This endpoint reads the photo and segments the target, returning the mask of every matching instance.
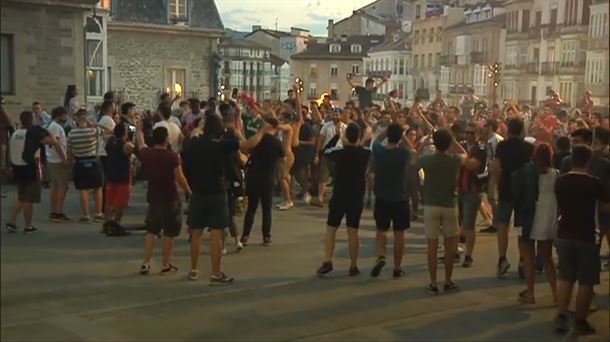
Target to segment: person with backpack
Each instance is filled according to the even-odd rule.
[[[10,139],[9,153],[15,179],[17,186],[17,199],[11,210],[6,223],[6,228],[7,232],[12,233],[17,232],[16,220],[19,213],[23,210],[24,216],[24,233],[31,233],[38,230],[32,226],[34,210],[34,204],[40,203],[41,197],[41,176],[40,155],[41,145],[47,145],[52,147],[58,155],[62,155],[62,147],[56,138],[46,130],[39,126],[33,126],[33,113],[30,111],[24,111],[20,115],[21,128],[14,132]],[[61,163],[67,164],[65,156]]]

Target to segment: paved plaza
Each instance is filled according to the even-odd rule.
[[[101,224],[52,224],[47,222],[48,204],[46,200],[37,209],[35,224],[41,231],[32,235],[1,233],[1,341],[136,341],[200,341],[204,340],[303,341],[487,340],[500,341],[609,341],[609,272],[604,272],[593,303],[600,308],[590,316],[598,331],[596,335],[580,338],[556,335],[552,330],[551,322],[555,312],[550,291],[542,274],[537,277],[537,305],[518,304],[517,293],[524,288],[516,273],[517,258],[516,237],[511,238],[509,256],[512,267],[505,279],[499,280],[494,277],[497,254],[495,235],[478,234],[473,269],[455,268],[455,280],[462,288],[461,292],[449,295],[431,296],[423,291],[428,279],[425,257],[425,241],[421,222],[416,222],[407,235],[405,278],[398,280],[391,279],[391,262],[377,279],[370,278],[369,273],[375,258],[372,212],[365,211],[361,232],[360,266],[363,274],[355,279],[347,276],[348,261],[345,231],[339,231],[335,271],[323,280],[313,274],[322,262],[326,209],[299,206],[288,212],[274,211],[272,247],[263,247],[260,243],[260,212],[248,248],[236,255],[232,247],[223,261],[223,270],[237,279],[235,285],[212,288],[208,286],[209,273],[208,240],[204,241],[199,281],[188,281],[189,249],[185,232],[177,240],[174,263],[180,270],[172,276],[159,276],[160,244],[156,250],[152,276],[141,276],[137,274],[141,262],[144,232],[138,231],[127,237],[107,237],[99,233]],[[126,217],[127,225],[142,224],[145,210],[145,191],[137,184]],[[66,207],[68,216],[78,218],[78,200],[75,192],[71,190]],[[9,197],[2,199],[2,226],[15,193],[14,187],[5,187]],[[443,279],[443,266],[439,270],[439,280]]]

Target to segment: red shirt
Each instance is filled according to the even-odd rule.
[[[139,154],[139,158],[142,164],[142,168],[144,175],[148,182],[147,201],[149,204],[168,203],[173,203],[179,200],[178,192],[176,187],[174,171],[181,164],[179,155],[172,151],[167,149],[147,148],[140,149]]]
[[[538,127],[536,131],[535,139],[536,137],[536,143],[546,142],[547,143],[552,143],[553,133],[549,133],[542,127]],[[543,125],[546,126],[546,129],[551,129],[552,127],[552,132],[554,132],[558,126],[557,120],[553,114],[544,118],[540,119]]]

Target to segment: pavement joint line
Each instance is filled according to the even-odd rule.
[[[128,305],[121,305],[108,308],[85,311],[71,313],[67,316],[88,316],[135,309],[162,304],[170,303],[216,296],[226,295],[230,295],[238,293],[247,292],[253,290],[266,289],[279,287],[296,284],[310,279],[308,278],[303,278],[275,283],[251,286],[242,288],[232,289],[216,292],[209,292],[169,298],[153,301],[149,301],[145,303],[140,303]],[[0,325],[0,329],[12,328],[31,324],[33,322],[16,322]],[[37,319],[36,321],[45,321],[46,317],[41,319]]]

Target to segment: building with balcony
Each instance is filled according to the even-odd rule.
[[[597,104],[606,105],[610,102],[609,99],[610,92],[609,85],[610,62],[609,57],[609,42],[610,38],[609,33],[609,0],[594,0],[590,7],[590,15],[588,35],[588,46],[586,54],[585,88],[593,93],[594,100]]]
[[[223,25],[214,0],[111,0],[111,19],[108,25],[108,63],[110,67],[110,89],[116,90],[124,100],[136,103],[143,109],[153,109],[159,104],[159,95],[166,92],[173,96],[180,94],[183,98],[194,97],[204,98],[218,93],[220,87],[218,83],[219,57],[216,53],[218,39],[224,37]]]
[[[487,76],[489,70],[488,65],[495,63],[504,64],[504,45],[506,32],[505,28],[506,14],[500,2],[484,2],[473,5],[465,5],[464,10],[464,18],[458,23],[445,28],[442,48],[440,78],[440,88],[447,96],[449,103],[458,104],[468,88],[472,88],[477,96],[487,99],[491,103],[500,100],[500,93]]]
[[[381,97],[392,90],[398,90],[398,95],[397,101],[404,107],[407,103],[413,101],[415,95],[413,85],[414,80],[410,72],[411,58],[411,46],[410,35],[405,33],[397,34],[396,33],[393,37],[369,50],[368,57],[364,59],[364,77],[373,77],[383,75],[387,75],[391,78],[378,90],[378,95]],[[382,105],[383,99],[375,101]]]
[[[352,100],[352,89],[346,79],[347,74],[354,75],[355,79],[363,82],[366,77],[364,69],[364,61],[370,48],[383,43],[384,36],[376,36],[369,35],[361,36],[343,37],[339,39],[321,43],[310,43],[305,51],[291,56],[291,72],[294,77],[300,77],[303,81],[304,92],[307,99],[318,99],[322,93],[327,93],[331,96],[332,102],[342,106],[346,102]]]
[[[63,104],[63,98],[67,85],[75,84],[79,91],[78,100],[80,104],[87,101],[87,93],[86,89],[87,73],[86,54],[90,45],[87,39],[87,31],[96,17],[102,22],[102,10],[98,7],[98,0],[45,1],[23,0],[16,1],[2,0],[0,4],[1,31],[0,58],[0,74],[1,94],[7,103],[7,111],[14,115],[25,109],[31,109],[32,101],[41,101],[48,109]]]
[[[230,36],[222,39],[219,45],[219,50],[221,59],[220,80],[221,87],[224,91],[226,96],[230,96],[233,89],[248,93],[258,101],[271,99],[271,80],[273,73],[271,59],[270,49],[264,46],[248,40],[231,37]]]
[[[429,0],[416,0],[414,3],[414,13],[412,35],[412,61],[413,93],[418,97],[425,100],[433,98],[436,90],[440,88],[442,47],[445,36],[444,31],[445,27],[453,26],[461,21],[464,17],[464,13],[463,8],[450,7],[442,2]],[[444,59],[451,59],[451,57],[447,57]]]
[[[538,106],[551,89],[558,91],[568,103],[574,104],[584,91],[588,25],[590,17],[589,0],[511,0],[504,3],[507,10],[506,23],[507,30],[506,41],[506,59],[502,87],[502,94],[505,99],[516,99],[520,102]]]

